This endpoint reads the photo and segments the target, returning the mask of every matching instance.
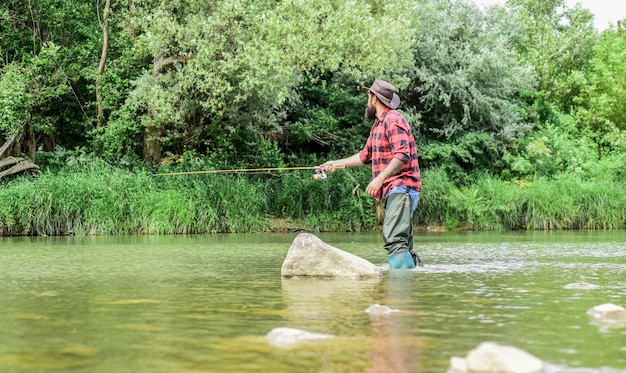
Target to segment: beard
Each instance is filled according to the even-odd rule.
[[[368,105],[370,104],[366,105],[364,117],[368,120],[374,120],[377,118],[376,115],[376,107],[373,105]]]

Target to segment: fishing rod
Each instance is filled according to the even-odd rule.
[[[326,172],[319,166],[308,166],[304,167],[278,167],[256,168],[236,169],[214,170],[191,171],[181,172],[164,173],[154,174],[154,176],[165,176],[182,175],[205,174],[216,174],[239,173],[246,173],[280,171],[309,170],[314,170],[315,172],[313,179],[317,181],[325,180],[327,176]],[[338,168],[345,168],[343,167],[335,167]]]

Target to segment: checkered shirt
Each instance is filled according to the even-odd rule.
[[[395,110],[387,109],[373,125],[364,148],[359,153],[361,162],[372,165],[372,174],[374,178],[384,170],[394,157],[405,163],[399,173],[390,177],[384,181],[381,190],[375,198],[379,200],[387,195],[391,188],[402,185],[421,192],[421,179],[416,144],[410,126],[402,114]]]

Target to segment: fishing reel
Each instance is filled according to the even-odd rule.
[[[313,180],[318,181],[322,181],[326,179],[327,178],[327,174],[325,172],[320,166],[316,166],[315,168],[314,166],[315,173],[313,176]]]

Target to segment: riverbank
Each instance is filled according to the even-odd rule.
[[[265,226],[261,229],[262,232],[277,233],[287,233],[310,232],[314,232],[317,230],[304,220],[295,221],[282,218],[275,218],[273,219],[266,219],[264,222]],[[450,230],[441,225],[432,225],[414,224],[413,229],[417,232],[445,232]],[[367,230],[371,232],[381,231],[382,227],[380,225]],[[471,230],[469,227],[456,228],[455,231],[464,231]]]

